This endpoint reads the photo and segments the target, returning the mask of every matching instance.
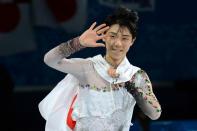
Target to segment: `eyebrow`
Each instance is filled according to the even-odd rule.
[[[132,35],[123,34],[122,36],[129,37]],[[110,34],[117,35],[117,33],[113,32],[109,32]]]

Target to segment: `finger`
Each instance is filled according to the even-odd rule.
[[[96,24],[96,22],[94,22],[90,27],[90,28],[88,29],[93,30]]]
[[[95,47],[105,47],[105,44],[101,43],[95,43]]]
[[[97,31],[106,26],[106,24],[102,24],[98,26],[94,29],[94,31],[98,32]]]
[[[108,30],[109,28],[109,26],[107,26],[97,31],[97,34],[101,34]]]

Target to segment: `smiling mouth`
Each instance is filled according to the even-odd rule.
[[[112,49],[112,51],[117,52],[122,52],[124,50]]]

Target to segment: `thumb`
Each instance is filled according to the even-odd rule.
[[[95,46],[98,47],[105,47],[105,44],[101,43],[96,43]]]

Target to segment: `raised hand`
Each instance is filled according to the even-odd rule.
[[[104,47],[106,46],[102,43],[97,43],[98,40],[100,40],[105,37],[104,32],[108,30],[109,28],[110,27],[105,25],[107,24],[102,24],[96,27],[94,26],[96,26],[96,22],[94,22],[90,27],[90,28],[85,31],[79,38],[80,43],[82,46],[89,47]]]

